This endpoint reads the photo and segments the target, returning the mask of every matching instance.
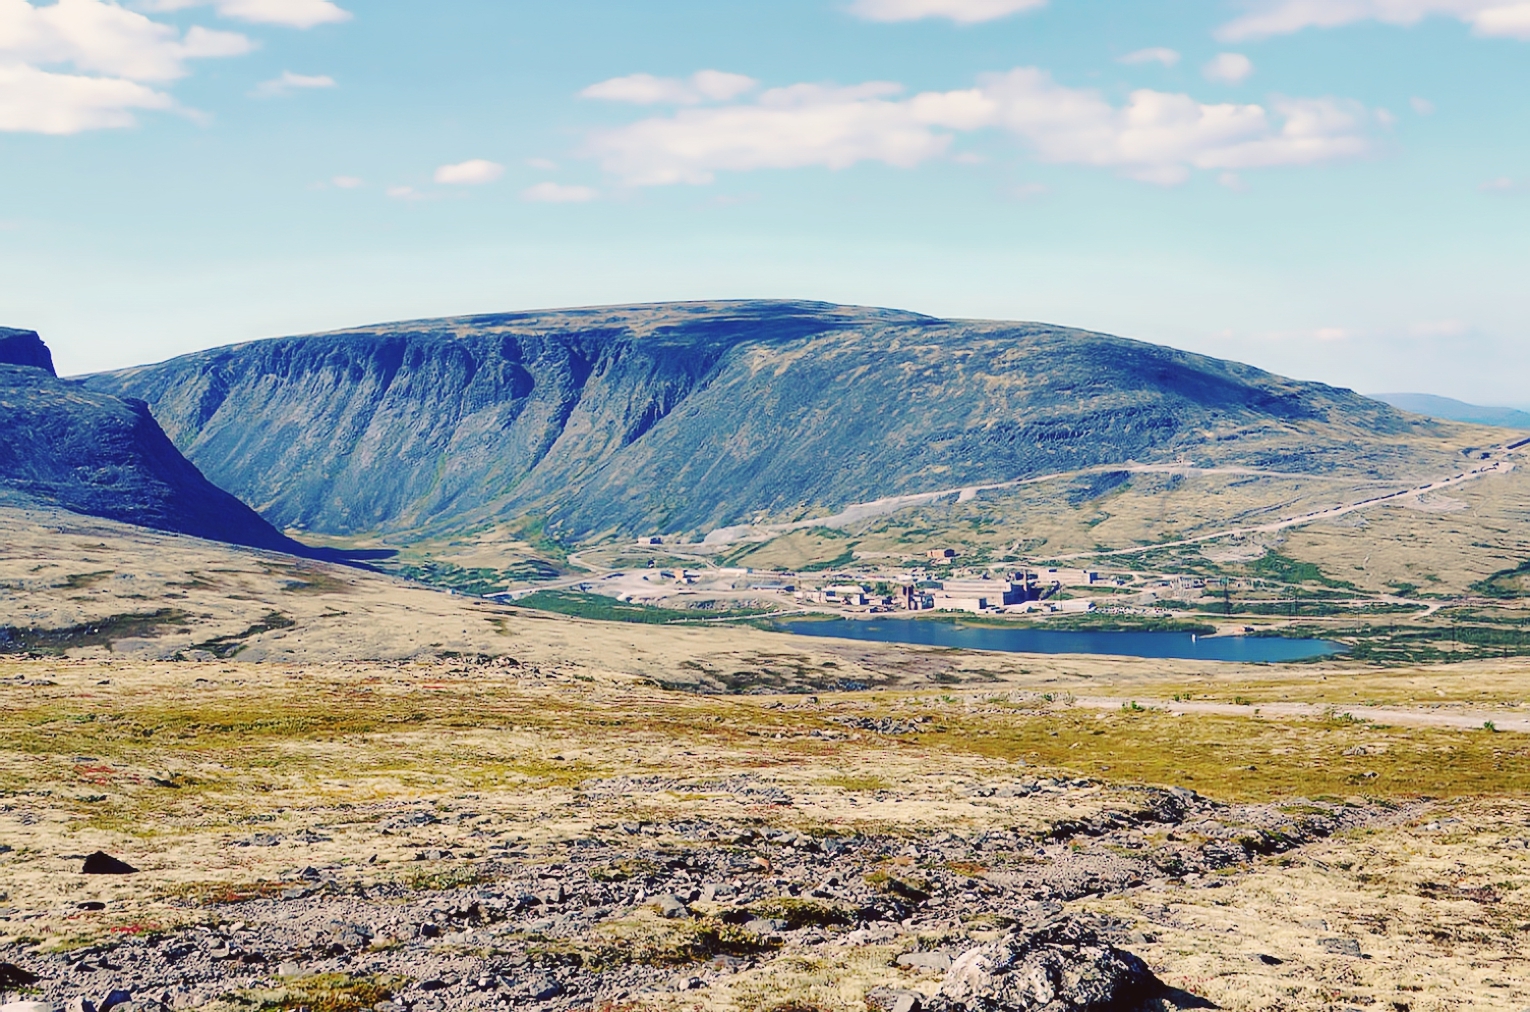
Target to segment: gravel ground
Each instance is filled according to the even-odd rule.
[[[1063,917],[1101,945],[1130,949],[1151,928],[1068,912],[1073,902],[1177,883],[1214,890],[1261,856],[1293,850],[1342,830],[1397,816],[1396,811],[1355,803],[1303,802],[1279,806],[1221,806],[1184,789],[1132,791],[1132,806],[1087,819],[1061,820],[1040,833],[992,832],[969,836],[810,835],[787,829],[703,821],[650,824],[621,823],[535,850],[504,842],[484,854],[460,849],[419,851],[414,882],[368,880],[365,865],[301,868],[275,895],[203,907],[190,928],[132,934],[57,952],[15,942],[0,948],[0,985],[9,1001],[80,1010],[82,1000],[120,1012],[145,1007],[195,1008],[230,1002],[333,1009],[439,1010],[511,1005],[557,1012],[710,988],[791,956],[889,946],[888,964],[943,974],[960,955],[1004,932],[1052,931]],[[1041,779],[982,785],[977,794],[1084,793],[1090,782]],[[443,816],[435,805],[422,804],[391,819],[392,830],[429,825]],[[22,930],[32,912],[0,907],[11,931]],[[897,974],[889,970],[884,1005],[898,1007]],[[586,784],[588,791],[623,792],[635,784]]]

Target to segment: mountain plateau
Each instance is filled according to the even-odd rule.
[[[902,312],[801,302],[757,301],[672,304],[491,315],[410,322],[246,343],[86,378],[88,390],[145,400],[176,445],[210,477],[280,527],[338,536],[377,533],[403,538],[441,537],[508,520],[537,526],[567,544],[654,531],[695,537],[718,527],[767,519],[801,521],[867,500],[1131,461],[1239,465],[1301,474],[1348,473],[1372,480],[1421,463],[1417,446],[1443,429],[1345,389],[1285,379],[1254,368],[1127,339],[1042,324],[946,320]]]

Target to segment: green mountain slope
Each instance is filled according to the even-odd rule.
[[[789,301],[656,305],[486,316],[402,323],[220,348],[153,365],[86,378],[91,389],[145,399],[176,444],[216,482],[250,502],[272,522],[335,535],[380,532],[413,538],[436,536],[498,519],[539,516],[550,533],[568,542],[645,532],[694,534],[759,517],[799,519],[876,498],[1118,462],[1190,459],[1299,472],[1375,475],[1418,464],[1416,444],[1434,425],[1344,389],[1288,380],[1253,368],[1120,338],[1039,324],[943,320],[892,311]]]

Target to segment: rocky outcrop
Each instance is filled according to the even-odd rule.
[[[1137,1012],[1145,1002],[1163,992],[1163,985],[1139,957],[1101,941],[1092,929],[1074,920],[1062,919],[1032,931],[1007,935],[999,941],[967,950],[954,961],[939,994],[945,1009],[958,1012]]]
[[[32,332],[2,331],[0,347],[10,364],[0,364],[0,497],[13,504],[57,506],[78,513],[248,546],[290,552],[304,552],[304,547],[282,535],[246,505],[207,480],[171,443],[142,401],[126,400],[56,378],[48,350]]]
[[[872,499],[1115,462],[1171,459],[1178,454],[1297,470],[1327,468],[1351,458],[1355,441],[1429,425],[1345,390],[1288,380],[1245,366],[1124,339],[1045,325],[943,320],[906,313],[789,301],[646,306],[434,320],[256,342],[87,378],[90,389],[145,399],[178,446],[217,483],[241,496],[276,524],[338,535],[368,531],[438,534],[533,514],[566,541],[630,532],[697,533],[760,516],[796,519]]]
[[[0,364],[30,367],[44,370],[51,375],[55,374],[51,353],[37,333],[32,331],[0,327]]]

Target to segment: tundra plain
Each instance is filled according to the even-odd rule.
[[[739,625],[645,626],[556,617],[423,588],[372,572],[241,549],[53,511],[5,509],[0,567],[11,651],[0,665],[0,959],[38,979],[6,989],[58,1003],[115,988],[185,1008],[436,1009],[473,1007],[860,1010],[912,994],[935,1003],[949,958],[1010,928],[1064,918],[1139,956],[1167,987],[1156,1007],[1520,1009],[1529,1004],[1530,818],[1526,725],[1530,681],[1515,658],[1386,667],[1341,658],[1283,667],[973,653],[796,638]],[[83,857],[101,850],[137,868],[133,875],[81,875]]]

